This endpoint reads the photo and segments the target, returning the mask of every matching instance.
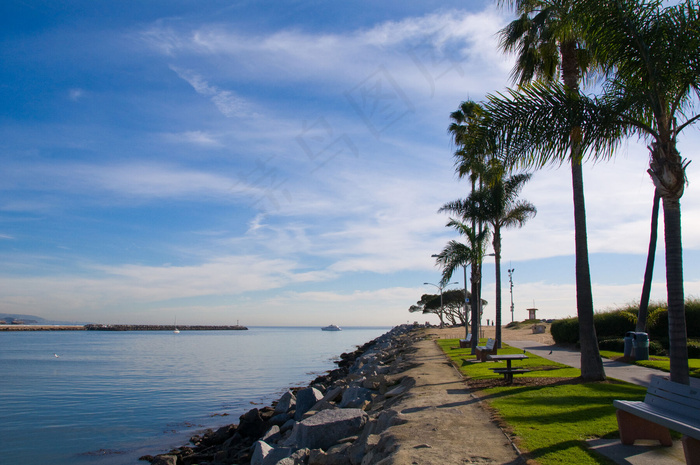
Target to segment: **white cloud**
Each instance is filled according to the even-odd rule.
[[[203,76],[193,71],[172,66],[170,67],[180,77],[191,85],[197,93],[209,97],[212,102],[223,115],[227,117],[237,117],[254,116],[249,103],[244,99],[229,90],[225,90],[208,83]]]
[[[187,131],[180,133],[168,133],[163,135],[165,140],[176,143],[185,143],[205,147],[221,148],[225,146],[220,140],[218,136],[209,132],[197,130],[199,131]]]

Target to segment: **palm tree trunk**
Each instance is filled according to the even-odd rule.
[[[572,140],[571,157],[575,236],[577,313],[579,322],[579,340],[581,348],[581,375],[584,380],[597,381],[606,379],[602,359],[599,352],[597,337],[593,319],[594,314],[587,242],[587,234],[581,153],[581,146],[577,139],[580,135],[580,130],[578,134],[572,132],[571,136]],[[571,40],[561,43],[560,50],[562,61],[562,80],[570,92],[579,94],[579,70],[577,57],[577,45],[575,41]]]
[[[464,318],[465,334],[465,338],[467,338],[469,333],[469,312],[467,302],[467,277],[466,264],[463,265],[464,275]]]
[[[575,241],[576,265],[575,264],[577,309],[579,324],[579,340],[581,348],[581,378],[587,381],[605,380],[606,376],[599,351],[597,338],[593,318],[594,314],[587,242],[587,233],[583,181],[582,166],[579,153],[572,149],[571,165],[574,207]]]
[[[682,253],[680,201],[676,199],[663,198],[665,244],[666,250],[666,271],[669,331],[670,381],[689,385],[689,368],[688,363],[687,340],[684,299]]]
[[[648,309],[655,259],[658,230],[658,221],[660,202],[660,195],[657,188],[655,189],[654,196],[651,220],[651,228],[649,245],[643,285],[638,314],[636,329],[637,332],[645,332],[646,328],[648,313]]]
[[[479,343],[478,339],[479,329],[479,317],[478,319],[479,311],[480,297],[478,291],[478,264],[475,259],[472,263],[471,290],[472,328],[471,353],[473,356],[476,352],[476,348]]]
[[[495,256],[495,277],[496,281],[495,284],[496,288],[495,305],[496,309],[495,322],[495,329],[496,347],[501,349],[501,340],[502,336],[501,331],[501,308],[502,304],[501,297],[501,282],[500,261],[501,243],[500,228],[497,228],[494,224],[494,235],[493,244]]]

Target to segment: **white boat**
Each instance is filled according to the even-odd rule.
[[[180,330],[176,327],[173,332],[173,333],[178,334],[180,333]]]
[[[340,331],[342,330],[339,326],[332,324],[331,325],[321,328],[324,331]]]

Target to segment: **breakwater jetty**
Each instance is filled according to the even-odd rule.
[[[239,424],[232,424],[191,437],[190,444],[156,456],[143,456],[140,460],[149,461],[153,465],[191,465],[201,463],[234,463],[242,465],[275,464],[352,465],[390,463],[382,460],[393,453],[396,447],[392,440],[385,445],[377,443],[380,434],[390,426],[407,423],[401,414],[389,407],[405,394],[416,382],[402,374],[408,366],[405,353],[422,335],[411,326],[401,325],[350,353],[343,353],[335,363],[339,367],[318,377],[306,388],[291,388],[272,406],[253,409],[242,415]]]
[[[248,330],[247,327],[239,325],[177,325],[179,326],[171,325],[115,325],[89,324],[83,328],[90,331],[173,331],[177,329],[181,331],[205,331],[238,330]]]

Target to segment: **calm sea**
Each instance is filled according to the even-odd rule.
[[[254,327],[246,331],[131,332],[60,331],[52,332],[0,332],[0,464],[50,464],[58,465],[91,464],[106,465],[137,464],[139,455],[163,453],[171,447],[185,444],[190,436],[203,429],[238,422],[238,416],[256,406],[268,405],[289,387],[306,385],[318,375],[335,367],[333,362],[338,356],[387,332],[390,328],[345,328],[340,332],[323,332],[320,328]]]

